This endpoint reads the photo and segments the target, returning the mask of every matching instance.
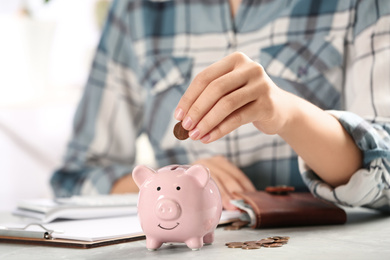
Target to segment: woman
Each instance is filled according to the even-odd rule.
[[[74,138],[70,143],[65,165],[54,174],[51,182],[58,197],[77,194],[131,192],[136,190],[131,174],[135,158],[135,140],[141,133],[146,133],[152,145],[158,165],[200,163],[207,166],[220,189],[225,209],[233,208],[229,203],[234,191],[261,189],[269,185],[290,185],[300,189],[310,189],[316,196],[345,205],[370,207],[389,210],[389,203],[386,195],[389,188],[390,133],[390,80],[388,76],[390,65],[390,7],[388,1],[312,1],[304,0],[292,1],[278,0],[270,1],[114,1],[95,58],[89,80],[75,118]],[[191,140],[177,141],[171,133],[178,119],[189,132]]]

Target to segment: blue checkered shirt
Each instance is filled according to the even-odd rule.
[[[321,198],[349,206],[365,206],[389,211],[390,180],[390,2],[386,0],[312,0],[243,0],[236,15],[232,18],[228,1],[207,0],[187,1],[156,1],[119,0],[113,2],[99,43],[85,90],[74,119],[74,130],[63,166],[54,173],[50,181],[57,196],[68,196],[76,194],[109,193],[115,181],[132,171],[136,156],[136,139],[142,134],[146,134],[153,149],[156,167],[172,164],[188,164],[198,159],[219,155],[224,156],[244,172],[259,190],[270,185],[292,185],[298,190],[309,190]],[[347,184],[339,187],[331,187],[316,175],[279,136],[262,134],[251,124],[244,125],[221,139],[207,145],[190,140],[178,141],[171,132],[175,124],[173,112],[179,100],[195,75],[214,62],[236,51],[241,51],[264,67],[268,74],[278,86],[307,100],[334,115],[351,135],[364,154],[363,168],[356,172]]]

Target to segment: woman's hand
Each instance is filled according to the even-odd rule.
[[[230,199],[236,199],[232,192],[247,191],[255,191],[255,188],[252,183],[244,173],[238,168],[230,162],[223,156],[217,156],[209,158],[198,160],[193,164],[201,164],[207,167],[210,171],[211,176],[218,186],[221,194],[222,202],[224,209],[229,210],[234,210],[237,208],[230,203]]]
[[[135,193],[139,191],[139,189],[135,183],[133,179],[131,174],[128,174],[119,179],[114,183],[110,193],[113,194],[133,193]]]
[[[190,131],[189,135],[192,140],[200,140],[204,143],[209,143],[222,137],[242,125],[253,122],[258,129],[268,134],[277,134],[282,128],[289,118],[288,113],[288,99],[289,95],[284,91],[277,87],[264,71],[261,65],[254,62],[242,53],[236,52],[215,63],[208,67],[197,75],[181,99],[175,111],[175,118],[182,122],[183,128]]]
[[[200,140],[204,143],[210,143],[222,137],[244,124],[251,123],[265,134],[279,134],[311,168],[326,182],[335,187],[347,183],[352,175],[362,166],[362,153],[351,137],[337,119],[316,106],[300,98],[277,87],[265,72],[260,64],[254,62],[242,53],[236,52],[211,65],[197,75],[179,102],[175,112],[175,118],[182,122],[183,128],[190,131],[189,135],[192,140]]]

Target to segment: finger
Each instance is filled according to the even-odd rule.
[[[259,113],[256,106],[255,107],[254,101],[238,109],[228,116],[208,133],[200,139],[202,143],[207,144],[219,139],[243,125],[251,122],[253,118],[255,118],[256,114]]]
[[[231,164],[226,159],[222,159],[225,161],[218,160],[222,162],[218,166],[218,168],[214,168],[213,170],[214,172],[214,176],[218,176],[218,177],[221,181],[221,183],[226,190],[230,197],[233,197],[232,193],[235,191],[243,191],[244,189],[237,180],[237,179],[230,167],[226,167],[227,164]]]
[[[253,184],[244,172],[225,158],[226,157],[221,157],[221,160],[223,160],[223,162],[221,162],[222,168],[223,171],[228,172],[231,177],[235,179],[236,182],[240,185],[241,189],[241,191],[254,191],[256,190]]]
[[[225,209],[233,210],[237,208],[231,204],[229,200],[236,199],[232,191],[242,191],[243,189],[233,176],[230,173],[226,164],[230,164],[234,167],[236,166],[233,165],[222,156],[218,156],[211,159],[212,160],[201,161],[199,162],[206,166],[210,163],[212,167],[210,168],[210,172],[213,179],[216,183],[219,188],[223,205]]]
[[[231,60],[231,57],[227,56],[221,60],[214,63],[199,73],[194,79],[191,83],[186,91],[183,95],[178,104],[174,114],[176,120],[181,121],[183,120],[189,109],[195,101],[203,91],[212,81],[233,70],[235,65]]]
[[[233,195],[228,192],[228,191],[219,177],[215,176],[213,179],[216,183],[219,189],[221,197],[222,203],[224,209],[232,210],[236,209],[229,201],[233,199]]]
[[[218,78],[213,81],[208,85],[189,109],[186,116],[183,122],[183,127],[188,130],[192,130],[198,123],[202,118],[205,115],[211,110],[214,105],[218,103],[221,99],[224,100],[226,96],[230,93],[234,92],[241,87],[246,84],[247,78],[242,76],[243,73],[238,69],[230,72]],[[192,139],[196,139],[196,137],[192,137]],[[225,111],[226,114],[230,111]]]
[[[251,184],[245,183],[246,181],[250,182],[250,181],[241,170],[229,162],[226,158],[222,157],[215,157],[216,163],[217,161],[218,167],[213,169],[213,176],[217,177],[225,193],[228,195],[229,199],[235,199],[234,192],[239,192],[246,191],[247,186],[251,191]]]
[[[230,201],[231,199],[227,200],[222,200],[222,204],[224,209],[227,210],[232,210],[230,211],[237,210],[238,210],[238,208],[232,204],[231,203]]]
[[[257,97],[256,88],[255,84],[252,84],[244,86],[234,91],[220,99],[207,113],[200,121],[196,126],[196,128],[190,131],[189,134],[190,138],[194,140],[201,139],[205,135],[211,131],[225,120],[232,114],[237,115],[234,122],[235,123],[233,127],[238,128],[242,124],[249,123],[251,118],[244,115],[234,113],[238,110],[240,111],[246,111],[244,110],[239,110],[242,107],[254,101]],[[242,117],[246,119],[246,121],[241,121]]]
[[[222,156],[222,160],[218,160],[221,162],[220,166],[223,165],[223,167],[218,169],[220,173],[216,176],[219,183],[219,187],[221,187],[222,191],[221,197],[223,206],[226,210],[237,210],[237,207],[233,205],[230,201],[237,198],[234,192],[254,191],[255,189],[250,181],[241,170],[240,170],[223,157]],[[234,167],[228,167],[232,165]]]

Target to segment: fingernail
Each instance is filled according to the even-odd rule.
[[[185,128],[186,130],[190,130],[192,125],[192,121],[190,117],[187,116],[184,120],[182,125],[184,129]]]
[[[211,135],[210,137],[210,134],[209,134],[205,135],[205,136],[201,138],[201,142],[203,143],[207,143],[210,139]]]
[[[196,140],[200,133],[200,132],[196,127],[194,130],[189,133],[189,137],[194,140]]]
[[[176,120],[181,121],[183,118],[183,114],[184,114],[182,109],[181,108],[177,108],[179,109],[176,109],[174,116]]]

